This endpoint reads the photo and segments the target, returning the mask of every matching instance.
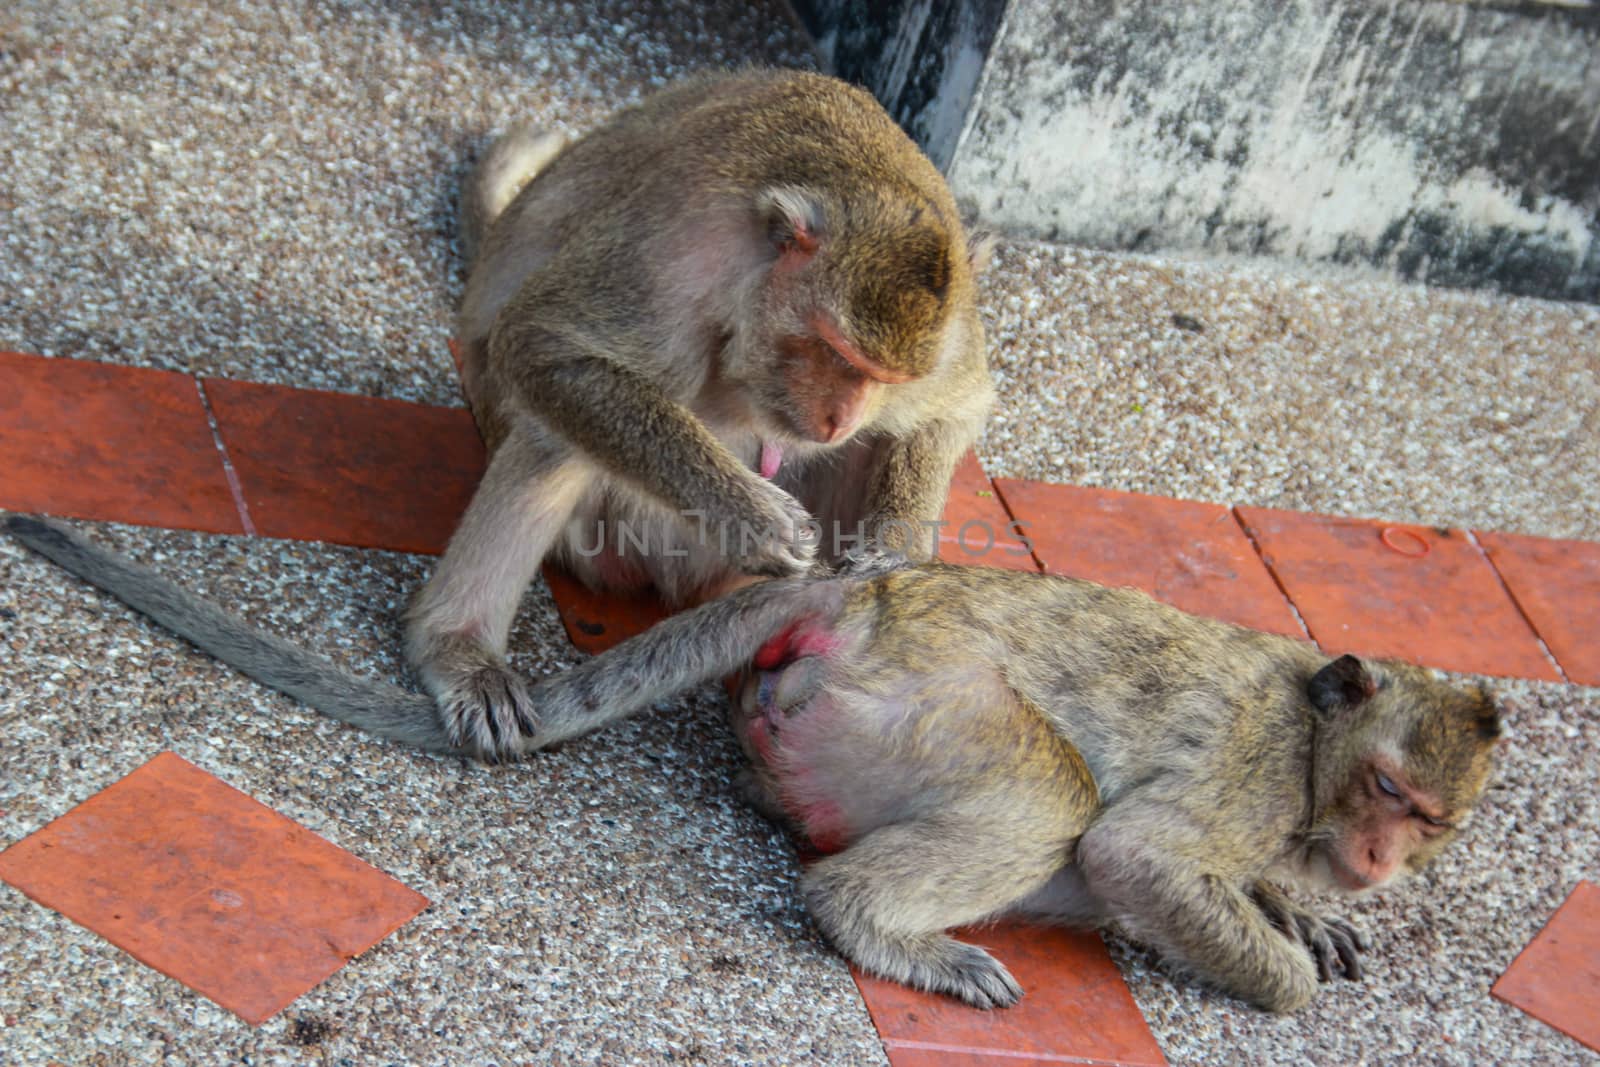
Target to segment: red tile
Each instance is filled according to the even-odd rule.
[[[0,854],[0,877],[39,903],[56,910],[257,1026],[427,907],[429,900],[355,857],[171,753],[164,753]]]
[[[1166,1062],[1115,965],[1096,934],[1010,922],[954,932],[962,940],[986,947],[1007,966],[1026,992],[1013,1008],[984,1012],[948,997],[920,992],[854,971],[874,1022],[896,1067],[936,1062],[987,1064],[992,1056],[1004,1057],[1006,1064],[1026,1063],[1028,1057],[1070,1063],[1160,1065]]]
[[[227,454],[236,470],[254,527],[263,535],[426,553],[442,552],[483,471],[486,456],[470,414],[465,410],[263,384],[207,379],[203,381]]]
[[[1523,535],[1481,532],[1476,534],[1513,596],[1570,679],[1585,685],[1600,685],[1600,644],[1593,639],[1600,631],[1600,543],[1548,539]]]
[[[244,531],[194,378],[172,372],[0,352],[0,496],[0,506],[13,511],[240,534]]]
[[[1600,886],[1581,881],[1540,933],[1518,957],[1491,990],[1493,995],[1541,1020],[1596,1051],[1600,1051]]]
[[[997,478],[996,485],[1010,510],[1022,521],[1046,572],[1087,579],[1106,585],[1136,587],[1180,609],[1271,632],[1304,638],[1304,633],[1277,584],[1226,506],[1102,489]]]
[[[1317,642],[1327,651],[1397,658],[1456,671],[1544,679],[1558,678],[1535,636],[1483,554],[1463,531],[1243,507],[1237,511]]]
[[[672,613],[654,594],[619,595],[595,593],[555,565],[545,565],[543,572],[563,624],[573,645],[585,653],[596,654],[646,630]]]
[[[989,566],[1037,572],[1038,563],[1012,524],[1012,516],[973,453],[969,451],[958,467],[952,481],[940,531],[938,557],[945,562]]]

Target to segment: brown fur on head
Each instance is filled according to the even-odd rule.
[[[1308,696],[1318,718],[1314,758],[1315,808],[1305,856],[1308,873],[1328,887],[1355,892],[1377,887],[1399,875],[1420,871],[1448,844],[1487,788],[1501,731],[1499,712],[1488,690],[1439,686],[1424,669],[1397,662],[1369,663],[1344,655],[1317,672],[1308,683]]]
[[[951,226],[934,205],[880,192],[865,203],[845,207],[851,240],[839,244],[823,278],[826,297],[833,299],[842,330],[868,358],[891,373],[913,378],[929,374],[940,361],[944,331],[954,305],[953,296],[963,294],[971,287],[969,256],[959,226]]]
[[[868,425],[886,399],[884,390],[935,374],[948,352],[953,320],[971,301],[973,264],[978,254],[968,249],[961,227],[943,207],[904,188],[859,190],[846,198],[800,185],[762,189],[756,200],[757,222],[770,245],[772,258],[763,292],[765,334],[757,343],[775,353],[777,375],[757,398],[783,431],[803,441],[837,445]]]

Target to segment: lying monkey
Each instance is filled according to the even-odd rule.
[[[1015,1003],[1022,989],[989,953],[946,936],[946,928],[1008,914],[1090,926],[1111,921],[1207,981],[1272,1011],[1298,1009],[1337,971],[1358,979],[1365,938],[1344,921],[1323,918],[1290,901],[1278,882],[1358,893],[1425,866],[1453,837],[1487,786],[1501,722],[1486,691],[1458,689],[1409,664],[1326,657],[1309,644],[1186,614],[1136,592],[1071,579],[937,564],[899,567],[880,561],[830,577],[773,579],[676,616],[638,637],[528,689],[539,718],[532,736],[505,739],[504,751],[527,751],[589,732],[697,685],[748,667],[734,701],[733,724],[752,766],[745,779],[752,800],[828,854],[805,870],[801,889],[817,925],[845,956],[871,972],[987,1008]],[[47,522],[13,516],[6,525],[14,536],[249,675],[367,731],[440,751],[451,748],[429,700],[379,682],[353,679],[319,656],[256,631],[167,581]]]

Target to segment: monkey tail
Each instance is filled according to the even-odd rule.
[[[492,224],[527,183],[543,171],[565,146],[565,138],[556,132],[525,125],[515,127],[494,141],[476,166],[465,184],[461,216],[461,239],[464,258],[469,265],[473,262],[484,235]]]
[[[761,582],[662,621],[650,629],[562,673],[536,682],[528,691],[540,725],[529,747],[538,748],[579,736],[647,710],[653,704],[748,666],[763,646],[799,620],[819,616],[835,619],[842,610],[846,588],[857,578],[790,577]]]
[[[445,735],[431,699],[382,682],[354,677],[326,658],[258,630],[162,576],[93,543],[61,525],[32,516],[11,515],[4,518],[4,527],[12,537],[79,577],[109,593],[197,647],[262,684],[282,692],[327,715],[379,735],[431,751],[455,752]]]

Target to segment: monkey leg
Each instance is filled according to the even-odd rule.
[[[957,821],[944,814],[922,821],[890,825],[871,832],[840,853],[817,861],[803,876],[802,893],[818,927],[843,955],[866,970],[916,988],[949,994],[982,1009],[1011,1006],[1024,992],[1002,964],[981,948],[956,941],[943,932],[948,928],[989,918],[1041,886],[1065,860],[1066,844],[1056,826],[1030,834],[1025,826],[996,827],[975,816]]]
[[[508,633],[522,595],[579,500],[588,481],[584,465],[563,448],[514,432],[498,448],[441,561],[409,610],[406,640],[407,656],[422,682],[438,703],[442,725],[453,744],[476,752],[490,761],[516,754],[522,735],[533,733],[536,722],[523,682],[503,662]]]

